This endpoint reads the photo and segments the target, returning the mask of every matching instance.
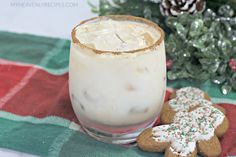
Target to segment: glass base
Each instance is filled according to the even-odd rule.
[[[154,121],[150,123],[144,128],[137,129],[136,131],[129,133],[123,134],[119,134],[107,133],[99,131],[95,129],[83,126],[82,126],[86,133],[90,136],[94,138],[99,141],[106,142],[104,143],[120,144],[124,145],[126,144],[130,144],[127,146],[135,145],[136,139],[141,132],[147,128],[152,127],[155,122],[156,121]]]

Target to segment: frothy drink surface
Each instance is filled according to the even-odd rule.
[[[128,21],[118,21],[111,19],[108,20],[106,19],[102,20],[96,21],[86,23],[78,27],[77,26],[76,35],[77,39],[83,44],[89,47],[94,48],[98,50],[109,51],[128,51],[140,49],[150,46],[156,42],[160,37],[160,32],[157,31],[156,32],[154,28],[146,24],[140,22]]]

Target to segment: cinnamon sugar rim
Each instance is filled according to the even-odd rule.
[[[132,16],[128,15],[110,15],[106,16],[100,16],[92,18],[89,19],[81,22],[81,23],[74,27],[71,33],[72,37],[72,42],[84,48],[90,49],[91,50],[98,54],[107,53],[115,54],[130,53],[136,53],[141,51],[145,51],[149,49],[152,49],[159,45],[160,45],[164,38],[164,32],[158,25],[153,22],[143,18],[139,17]],[[151,45],[144,48],[136,49],[137,50],[121,51],[108,51],[100,50],[90,47],[85,44],[81,43],[77,37],[76,36],[76,32],[78,27],[88,22],[95,20],[100,20],[106,19],[121,20],[119,21],[126,20],[137,22],[140,22],[148,25],[154,28],[155,30],[160,32],[160,37]]]

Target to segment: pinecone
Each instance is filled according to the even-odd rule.
[[[160,7],[160,8],[162,15],[167,16],[177,16],[182,13],[187,12],[191,14],[198,12],[200,12],[204,11],[205,7],[205,1],[203,0],[161,0]]]

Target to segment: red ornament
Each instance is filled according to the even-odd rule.
[[[236,72],[236,66],[232,66],[231,69],[233,72]]]
[[[173,65],[173,60],[169,59],[165,61],[167,62],[166,63],[167,69],[171,69],[172,63]]]
[[[234,59],[230,59],[229,64],[229,66],[233,72],[236,72],[236,60]]]

